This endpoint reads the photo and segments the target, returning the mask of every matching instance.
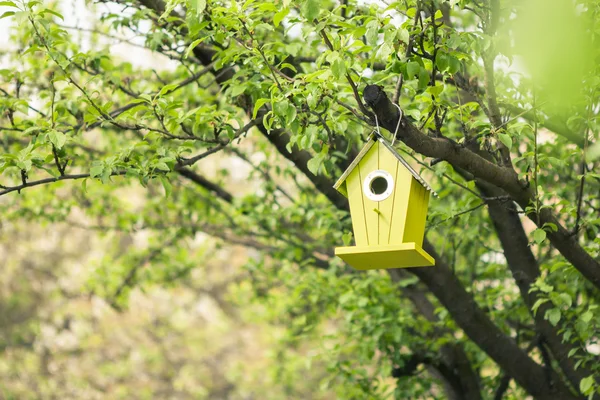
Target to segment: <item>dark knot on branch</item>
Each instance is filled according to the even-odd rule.
[[[363,98],[366,104],[374,111],[377,116],[380,126],[393,133],[395,131],[400,115],[398,108],[393,104],[381,86],[377,85],[367,85],[363,92]]]

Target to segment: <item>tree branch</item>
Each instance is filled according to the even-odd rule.
[[[552,381],[548,383],[546,373],[543,367],[536,363],[509,337],[500,330],[477,305],[471,294],[467,293],[459,280],[452,272],[450,268],[439,256],[429,241],[425,240],[422,248],[435,258],[435,267],[422,267],[410,269],[432,292],[449,312],[457,323],[473,341],[497,363],[504,370],[510,375],[528,392],[537,399],[551,400],[560,398],[565,400],[579,398],[573,395],[556,374],[552,372]]]
[[[2,186],[3,191],[0,191],[0,196],[16,191],[20,192],[23,189],[45,184],[54,183],[61,181],[82,179],[91,177],[89,173],[87,174],[80,174],[64,175],[57,177],[43,179],[35,181],[30,181],[20,185],[10,187]],[[110,176],[116,176],[125,175],[128,171],[116,171],[112,173],[111,172]]]
[[[525,210],[535,198],[533,190],[519,181],[517,173],[513,169],[496,165],[470,150],[454,142],[444,138],[431,138],[420,131],[403,115],[397,136],[406,144],[419,153],[429,157],[440,158],[449,162],[455,167],[462,168],[477,178],[503,189]],[[541,228],[548,223],[556,225],[559,230],[546,232],[551,242],[567,260],[593,284],[600,289],[600,263],[587,253],[547,207],[541,207],[539,218],[535,212],[528,213],[528,217]],[[377,115],[381,126],[391,132],[395,131],[398,122],[399,112],[379,86],[369,84],[364,91],[365,102],[371,106]]]
[[[575,359],[569,356],[569,352],[578,346],[570,342],[563,343],[562,337],[558,331],[558,327],[554,327],[544,317],[546,311],[552,307],[549,302],[539,306],[536,313],[531,312],[533,306],[539,298],[538,292],[529,292],[532,286],[541,273],[525,232],[517,211],[512,205],[493,200],[487,202],[490,217],[502,246],[510,270],[520,291],[521,295],[535,322],[536,329],[545,339],[552,354],[573,387],[578,388],[580,380],[592,373],[586,368],[581,366],[576,370],[575,365]],[[482,183],[477,183],[479,188],[485,196],[500,195],[501,191],[489,185]]]

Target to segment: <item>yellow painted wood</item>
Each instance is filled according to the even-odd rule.
[[[403,238],[407,215],[409,201],[411,181],[413,178],[410,172],[399,163],[398,164],[398,169],[396,174],[394,194],[394,205],[393,212],[391,216],[392,223],[391,228],[388,234],[389,238],[387,243],[391,245],[403,243]]]
[[[378,269],[401,268],[409,267],[430,266],[435,265],[435,260],[419,246],[414,243],[403,243],[405,244],[386,246],[363,246],[341,247],[335,249],[335,254],[354,268],[359,270]]]
[[[397,176],[400,164],[393,154],[392,154],[383,146],[379,144],[378,157],[378,169],[386,171],[392,176],[394,183],[394,190],[388,198],[378,202],[379,212],[380,211],[378,229],[379,245],[386,245],[390,244],[390,240],[392,224],[394,213],[400,211],[394,207],[395,199],[395,195],[398,188],[397,181]]]
[[[375,245],[379,244],[379,212],[378,214],[379,207],[378,203],[367,198],[362,189],[363,183],[368,174],[378,169],[378,155],[381,144],[377,141],[363,158],[358,165],[361,187],[361,191],[364,207],[364,212],[367,228],[368,245]]]
[[[347,184],[348,183],[344,182],[337,188],[337,191],[341,193],[341,194],[347,198],[349,197],[347,189]]]
[[[422,198],[420,219],[417,221],[417,225],[415,229],[415,235],[416,233],[415,241],[417,244],[422,245],[424,236],[427,217],[428,205],[430,197],[430,192],[425,188],[422,185],[420,190],[421,190],[423,194]]]
[[[337,190],[348,197],[349,201],[356,246],[336,248],[334,253],[353,267],[359,270],[413,267],[422,266],[434,266],[435,260],[421,248],[422,247],[429,197],[429,192],[398,159],[386,146],[377,141],[362,149],[363,156],[354,168],[347,171],[348,175],[336,185]],[[379,202],[370,200],[363,191],[363,184],[368,174],[379,169],[387,171],[394,178],[394,190],[391,196]]]
[[[429,192],[412,177],[410,188],[410,198],[407,213],[407,221],[403,237],[403,242],[414,242],[421,245],[423,241],[424,232],[429,196]]]
[[[369,243],[367,232],[362,191],[362,181],[360,178],[359,169],[355,168],[348,177],[345,183],[346,189],[348,193],[348,197],[355,240],[357,246],[367,246]]]

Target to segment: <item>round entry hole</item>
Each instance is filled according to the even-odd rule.
[[[370,188],[374,195],[380,195],[384,193],[388,188],[388,181],[383,177],[379,176],[375,178],[371,181]]]

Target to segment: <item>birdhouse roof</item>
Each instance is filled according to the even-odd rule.
[[[359,153],[335,184],[334,187],[337,190],[343,183],[353,170],[368,152],[377,140],[391,153],[395,156],[395,157],[412,175],[426,190],[430,191],[435,197],[437,194],[429,185],[410,165],[396,150],[381,137],[376,138],[375,134],[371,136]]]

